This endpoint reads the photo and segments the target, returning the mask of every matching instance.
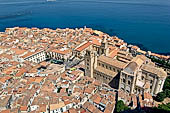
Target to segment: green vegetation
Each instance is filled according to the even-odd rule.
[[[166,98],[166,96],[165,92],[161,92],[157,94],[156,99],[157,101],[161,102],[165,99],[163,98]]]
[[[74,67],[69,70],[72,71],[76,70],[76,68]]]
[[[170,91],[170,76],[166,78],[164,85],[163,90],[169,89]]]
[[[170,111],[170,103],[166,103],[168,104],[163,104],[159,105],[157,109],[166,111]]]
[[[161,102],[167,97],[169,97],[170,99],[170,76],[166,78],[163,89],[163,92],[158,93],[156,97],[156,100],[160,102]]]
[[[156,99],[157,101],[161,102],[167,97],[169,97],[170,99],[170,76],[168,77],[167,77],[164,84],[163,91],[157,94]],[[162,113],[160,112],[165,113],[169,113],[170,111],[170,103],[166,103],[168,104],[161,104],[157,107],[154,107],[153,109],[153,113]]]
[[[146,113],[169,113],[170,111],[170,103],[166,103],[168,104],[161,104],[157,107],[154,107],[149,110],[145,110]]]
[[[170,68],[170,63],[164,60],[159,59],[152,57],[149,58],[153,61],[151,62],[156,62],[157,63],[161,66],[166,68]]]
[[[117,113],[130,109],[128,106],[126,106],[122,100],[119,100],[116,105],[116,111]]]

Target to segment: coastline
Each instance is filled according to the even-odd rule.
[[[147,47],[146,48],[144,44],[138,43],[129,43],[127,42],[123,39],[118,37],[117,35],[118,34],[114,32],[114,29],[108,29],[97,26],[95,27],[97,28],[90,26],[92,27],[87,27],[93,30],[97,30],[104,33],[105,34],[106,34],[112,37],[117,37],[121,40],[124,40],[126,44],[127,43],[129,45],[137,46],[138,47],[142,50],[148,52],[146,51],[150,51],[152,53],[157,54],[161,56],[170,56],[170,52],[161,52],[163,53],[159,52],[153,52],[149,49]],[[35,27],[28,27],[20,26],[16,26],[14,27],[25,28],[33,28]],[[83,27],[79,27],[73,28],[75,27],[71,28],[68,29],[77,29],[78,28],[79,29]],[[5,32],[6,28],[2,30],[1,28],[0,32]],[[42,28],[44,27],[36,27],[36,28],[43,29],[46,27]],[[55,29],[53,28],[47,27],[47,28],[51,29]],[[65,28],[60,28],[58,29],[67,29]],[[8,27],[11,28],[15,28],[13,27]],[[57,27],[55,28],[57,29],[59,28]],[[111,32],[113,33],[108,33]]]
[[[96,3],[86,0],[84,0],[88,2],[83,2],[79,0],[74,1],[68,0],[71,2],[65,1],[57,0],[58,2],[49,3],[45,1],[41,0],[36,0],[41,2],[38,3],[34,1],[30,2],[23,0],[24,4],[20,4],[20,0],[15,0],[15,3],[11,1],[7,0],[3,0],[4,5],[2,4],[2,8],[0,16],[3,19],[0,19],[0,31],[2,31],[7,27],[13,27],[18,26],[25,27],[23,26],[30,27],[37,27],[42,28],[46,27],[54,29],[57,27],[62,28],[79,28],[85,26],[95,29],[99,29],[99,30],[109,34],[111,36],[117,36],[129,43],[139,43],[143,45],[149,50],[156,53],[167,54],[170,52],[170,47],[168,43],[170,40],[169,38],[170,36],[169,28],[170,29],[169,19],[170,21],[169,9],[170,7],[166,7],[166,5],[170,5],[169,2],[163,2],[159,0],[154,2],[145,0],[140,2],[136,1],[120,1],[126,3],[122,4],[117,4],[110,2],[101,2],[101,0],[95,0]],[[121,2],[116,0],[115,2]],[[158,5],[163,4],[160,6]],[[138,4],[135,3],[138,2]]]
[[[127,43],[136,46],[134,45],[138,46],[141,50],[147,51],[151,51],[152,52],[152,50],[151,50],[144,45],[145,44],[139,43],[133,43],[132,41],[132,44],[130,40],[129,39],[128,43],[126,39],[119,38],[118,33],[116,33],[114,29],[110,28],[107,29],[107,28],[100,26],[88,26],[88,27],[93,29],[94,30],[98,30],[111,36],[115,36],[122,40],[123,40]],[[168,56],[166,55],[170,56],[170,51],[166,52],[159,52],[155,51],[152,53],[155,53],[161,55],[165,55]],[[80,26],[79,28],[81,28]]]
[[[139,48],[145,51],[151,51],[146,47],[143,45],[145,44],[135,43],[128,43],[130,44],[138,46]],[[164,53],[156,52],[154,52],[157,54],[169,56],[170,54],[170,52],[164,52],[166,53],[162,52]]]

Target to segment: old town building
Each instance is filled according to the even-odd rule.
[[[143,55],[139,55],[135,57],[129,56],[131,55],[125,55],[128,53],[124,52],[121,53],[126,53],[120,55],[120,51],[115,58],[112,58],[108,57],[109,53],[107,53],[107,45],[103,48],[103,45],[100,50],[99,55],[97,58],[97,52],[92,49],[91,50],[87,50],[85,56],[85,75],[96,79],[99,80],[104,83],[108,84],[112,87],[119,89],[131,94],[143,94],[146,89],[153,95],[158,94],[156,93],[161,92],[164,84],[164,82],[167,76],[167,73],[162,69],[155,66],[148,58]],[[107,44],[105,40],[105,44]],[[149,84],[149,88],[147,87]]]

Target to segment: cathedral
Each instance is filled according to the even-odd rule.
[[[91,47],[86,50],[86,54],[84,55],[85,63],[85,75],[98,80],[104,83],[109,85],[113,88],[117,89],[122,90],[130,94],[141,94],[145,92],[152,93],[150,94],[155,95],[159,92],[161,92],[166,78],[167,77],[167,73],[161,68],[156,67],[154,63],[144,55],[140,55],[132,56],[130,52],[120,50],[114,54],[111,58],[110,51],[112,45],[109,45],[105,37],[102,41],[100,47],[96,48],[95,47]]]

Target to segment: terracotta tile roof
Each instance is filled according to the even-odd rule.
[[[93,113],[104,113],[98,109],[95,109]]]
[[[72,51],[70,49],[64,50],[58,50],[60,49],[56,50],[58,49],[54,49],[50,52],[53,52],[64,55],[70,53]]]
[[[82,45],[75,50],[80,51],[81,51],[85,49],[91,45],[93,43],[90,42],[88,42]]]
[[[89,105],[87,109],[91,112],[93,113],[97,108],[93,105],[91,105],[93,104]]]
[[[11,60],[12,60],[12,55],[6,54],[0,54],[0,57],[5,58]]]
[[[146,92],[144,92],[144,100],[147,99],[153,99],[151,94]]]
[[[79,113],[75,110],[77,109],[72,108],[70,110],[69,108],[69,113]]]
[[[86,113],[86,110],[82,108],[80,109],[80,113]]]
[[[10,110],[8,109],[6,110],[2,110],[0,113],[10,113]]]
[[[34,53],[32,52],[27,51],[29,52],[24,55],[20,57],[24,58],[28,58],[27,57],[32,55]]]
[[[162,56],[160,55],[155,53],[151,53],[151,55],[159,58]]]
[[[39,104],[39,110],[37,111],[42,112],[46,112],[46,105],[45,104],[41,104],[40,106]]]
[[[85,88],[85,91],[83,92],[90,94],[91,94],[94,89],[92,88]]]
[[[38,53],[42,51],[43,50],[35,50],[37,51],[33,52],[28,51],[28,53],[20,57],[24,58],[28,58],[26,57],[31,56]]]
[[[66,112],[62,112],[65,113],[70,113],[68,111],[64,111]]]
[[[137,46],[131,46],[133,47],[131,48],[136,50],[140,48]]]
[[[12,78],[13,77],[5,76],[4,77],[0,77],[0,82],[3,83],[4,83],[8,80]]]
[[[14,48],[11,48],[12,51],[15,51],[16,56],[17,55],[21,55],[26,52],[26,50]]]
[[[36,77],[34,81],[34,82],[39,83],[45,78],[43,77]]]
[[[107,109],[105,109],[104,113],[111,113],[111,110]]]
[[[144,54],[144,56],[147,52],[139,49],[138,51],[137,49],[138,52]]]
[[[91,103],[87,101],[83,104],[83,108],[86,108],[84,109],[88,108],[89,105],[91,105]]]
[[[27,106],[21,106],[20,109],[20,111],[27,111]]]
[[[107,99],[103,98],[102,97],[101,103],[102,103],[106,105],[108,101]]]
[[[101,85],[101,82],[97,80],[96,80],[92,83],[97,86]]]
[[[57,104],[51,104],[50,106],[50,110],[56,110],[57,109],[65,106],[64,102],[61,102]]]
[[[68,100],[63,102],[65,103],[63,104],[67,105],[71,103],[71,102],[72,101]]]
[[[110,51],[108,58],[109,57],[114,58],[117,54],[119,50],[114,50]]]
[[[123,44],[119,43],[114,44],[118,47],[119,47]]]
[[[95,45],[100,46],[101,46],[101,42],[99,40],[95,39],[90,39],[90,42]]]
[[[94,99],[93,103],[94,102],[97,104],[99,104],[102,98],[98,95],[95,96],[98,96]]]
[[[15,77],[20,77],[25,73],[28,71],[24,68],[20,68],[16,74]]]

